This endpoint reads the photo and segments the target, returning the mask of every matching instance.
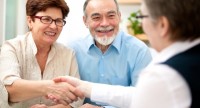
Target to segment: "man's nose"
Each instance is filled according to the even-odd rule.
[[[108,26],[109,24],[109,20],[106,18],[102,18],[100,25],[103,26]]]

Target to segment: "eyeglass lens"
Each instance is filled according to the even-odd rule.
[[[65,24],[65,20],[61,19],[57,18],[59,19],[55,19],[55,20],[50,17],[46,16],[42,16],[40,20],[41,20],[42,23],[46,24],[50,24],[54,21],[56,22],[54,23],[58,26],[64,26]]]

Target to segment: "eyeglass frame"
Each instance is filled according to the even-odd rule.
[[[52,22],[55,22],[55,25],[62,27],[66,24],[66,21],[63,19],[59,18],[55,19],[52,19],[50,16],[30,16],[34,18],[40,19],[40,23],[41,22],[44,24],[52,24]],[[45,17],[51,19],[51,22],[46,22],[42,21],[42,18]],[[63,21],[62,26],[57,24],[56,20],[57,21],[59,20],[57,19],[61,19]]]
[[[141,19],[149,17],[148,15],[138,15],[136,16],[135,17],[135,18],[140,19]]]

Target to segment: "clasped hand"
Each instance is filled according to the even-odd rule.
[[[51,100],[58,104],[68,105],[73,102],[78,100],[78,98],[84,99],[82,98],[84,98],[84,94],[78,89],[72,85],[68,83],[66,83],[68,82],[64,80],[63,81],[64,77],[59,77],[54,79],[55,84],[48,87],[48,90],[46,98]]]

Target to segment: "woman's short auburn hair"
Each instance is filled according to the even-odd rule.
[[[44,11],[48,8],[54,7],[59,8],[61,9],[63,17],[64,20],[66,16],[67,18],[67,16],[69,12],[69,8],[66,2],[64,1],[66,0],[27,0],[26,7],[26,15],[29,16],[35,16],[38,12],[43,11]]]

